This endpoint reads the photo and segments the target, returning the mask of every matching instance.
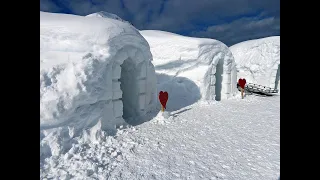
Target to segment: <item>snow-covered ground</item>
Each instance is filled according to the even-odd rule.
[[[177,72],[191,64],[191,60],[199,58],[199,45],[211,45],[215,40],[182,37],[186,41],[182,49],[178,47],[179,53],[174,53],[172,46],[161,46],[163,54],[152,54],[156,40],[150,49],[147,42],[133,26],[113,17],[83,17],[68,15],[55,15],[47,13],[40,14],[41,19],[40,47],[40,179],[114,179],[143,180],[192,179],[267,180],[278,179],[280,174],[280,95],[267,97],[248,95],[242,100],[239,93],[232,97],[218,101],[201,101],[201,93],[197,79],[198,74],[189,73],[177,76]],[[126,71],[133,66],[138,68],[141,60],[146,62],[147,79],[146,90],[149,95],[144,104],[148,110],[143,118],[130,126],[118,129],[113,137],[104,128],[107,122],[110,126],[114,111],[120,114],[124,109],[120,106],[113,104],[113,111],[106,111],[102,106],[95,106],[106,97],[104,93],[111,88],[103,79],[120,79],[120,83],[127,84],[117,74],[115,68],[108,69],[110,63],[130,62],[126,59],[132,59],[132,63],[137,65],[119,66]],[[153,102],[154,89],[169,91],[169,98],[166,111],[161,114],[159,102]],[[224,49],[225,54],[217,56],[229,60],[233,58],[222,43],[218,42],[212,52],[206,52],[202,63],[209,57],[213,58]],[[128,93],[125,89],[112,90],[112,100],[119,92]],[[164,36],[176,37],[178,35],[164,32]],[[85,58],[90,53],[96,58]],[[102,72],[112,72],[109,77]],[[82,111],[76,111],[81,103]],[[179,59],[187,62],[179,64]],[[144,71],[137,71],[140,75]],[[128,102],[122,99],[123,104]],[[88,26],[80,27],[89,24],[93,27]],[[153,55],[155,61],[151,61]]]
[[[280,89],[280,36],[269,37],[246,41],[236,44],[230,47],[230,49],[235,59],[237,65],[238,75],[239,78],[246,78],[247,82],[260,84],[268,87]]]
[[[278,178],[280,174],[280,96],[269,97],[249,96],[242,100],[239,96],[234,99],[227,100],[211,104],[198,103],[170,113],[170,117],[166,119],[160,114],[150,121],[141,125],[119,131],[115,137],[102,137],[95,145],[85,138],[81,138],[66,154],[49,157],[41,168],[40,179],[54,177],[60,179],[71,177],[78,179],[143,179],[147,180],[152,179],[166,180],[171,179],[218,179],[241,180],[273,180]]]

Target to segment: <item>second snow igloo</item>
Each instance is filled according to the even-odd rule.
[[[257,84],[277,89],[280,89],[280,36],[273,36],[269,37],[250,40],[241,42],[234,45],[230,47],[231,52],[232,52],[235,59],[237,65],[238,73],[239,78],[246,78],[248,83],[257,83]]]
[[[149,45],[146,41],[134,27],[127,23],[110,18],[87,17],[72,15],[40,12],[40,129],[48,129],[61,126],[71,126],[77,129],[83,129],[87,127],[92,127],[100,121],[103,129],[108,130],[120,125],[125,124],[124,120],[143,116],[155,106],[156,88],[156,77]]]
[[[221,42],[213,39],[188,37],[168,32],[153,30],[144,30],[139,32],[141,33],[149,43],[152,53],[156,72],[170,75],[174,77],[186,77],[195,83],[200,88],[200,95],[202,100],[215,100],[219,101],[233,96],[238,92],[237,87],[237,72],[234,58],[231,52],[227,46]]]

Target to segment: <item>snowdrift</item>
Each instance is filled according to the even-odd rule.
[[[274,88],[280,89],[280,36],[275,36],[253,40],[245,41],[234,45],[230,47],[230,49],[235,59],[237,65],[238,73],[238,78],[246,78],[247,82],[254,83],[269,87]]]
[[[50,129],[63,126],[73,128],[73,132],[100,124],[103,130],[111,130],[120,125],[125,124],[124,120],[143,116],[154,107],[156,98],[156,77],[149,45],[146,41],[134,27],[129,24],[113,18],[86,17],[73,15],[40,12],[40,130]]]
[[[226,99],[234,95],[238,92],[236,87],[237,79],[237,74],[235,62],[232,54],[229,50],[227,46],[219,41],[212,39],[187,37],[172,33],[154,30],[144,30],[140,32],[149,43],[153,57],[156,72],[172,76],[175,78],[181,78],[183,77],[189,79],[194,82],[200,91],[199,95],[202,100],[217,100]],[[188,96],[195,96],[194,91],[187,87],[184,88],[188,90]],[[185,86],[187,86],[192,83],[185,83]],[[181,93],[180,89],[177,93]]]

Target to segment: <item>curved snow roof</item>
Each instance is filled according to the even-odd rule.
[[[157,61],[156,63],[159,64],[166,63],[166,61],[179,60],[183,60],[192,59],[196,59],[199,61],[210,64],[213,60],[215,64],[218,62],[218,59],[209,58],[214,56],[218,52],[222,51],[225,52],[229,52],[228,47],[220,41],[212,39],[204,38],[197,38],[184,36],[176,34],[169,32],[160,31],[156,30],[144,30],[139,32],[146,38],[150,46],[153,56]]]
[[[118,16],[114,14],[103,11],[101,11],[99,12],[93,13],[86,16],[87,17],[100,17],[113,19],[118,20],[122,22],[124,22],[129,23],[129,22],[124,20]]]
[[[280,62],[280,36],[274,36],[258,39],[246,41],[236,44],[230,47],[230,49],[235,59],[238,71],[238,78],[246,78],[247,82],[256,83],[266,86],[273,86],[274,80],[274,76],[275,78]]]
[[[40,51],[45,49],[48,50],[75,51],[77,52],[82,51],[86,51],[91,50],[95,48],[99,45],[104,46],[108,44],[116,37],[120,37],[120,35],[122,39],[129,39],[130,43],[130,37],[136,38],[132,41],[134,41],[138,38],[144,46],[148,46],[148,44],[140,34],[137,29],[129,24],[110,18],[88,17],[79,16],[75,15],[64,14],[48,13],[40,11]]]
[[[153,57],[153,63],[155,66],[156,72],[163,73],[174,76],[180,76],[188,78],[197,84],[200,88],[202,99],[211,100],[211,95],[215,93],[210,90],[209,86],[222,78],[212,77],[216,72],[225,74],[224,76],[226,77],[231,74],[231,70],[235,71],[235,65],[233,56],[228,47],[220,41],[206,38],[198,38],[188,37],[168,32],[153,30],[144,30],[140,32],[149,43]],[[235,79],[228,81],[227,78],[223,78],[221,98],[223,99],[237,91],[233,86],[236,85]],[[223,70],[218,70],[218,64],[223,64]],[[227,85],[224,84],[232,83],[232,88],[228,89]]]

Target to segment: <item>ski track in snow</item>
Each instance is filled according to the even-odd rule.
[[[74,145],[64,156],[48,158],[40,171],[41,179],[53,177],[60,179],[178,179],[233,179],[237,180],[264,179],[278,179],[280,171],[280,96],[267,97],[247,96],[244,100],[237,96],[232,99],[209,104],[199,103],[192,105],[171,113],[170,117],[166,119],[160,114],[150,121],[137,126],[119,131],[116,137],[106,136],[98,144],[86,143]]]

